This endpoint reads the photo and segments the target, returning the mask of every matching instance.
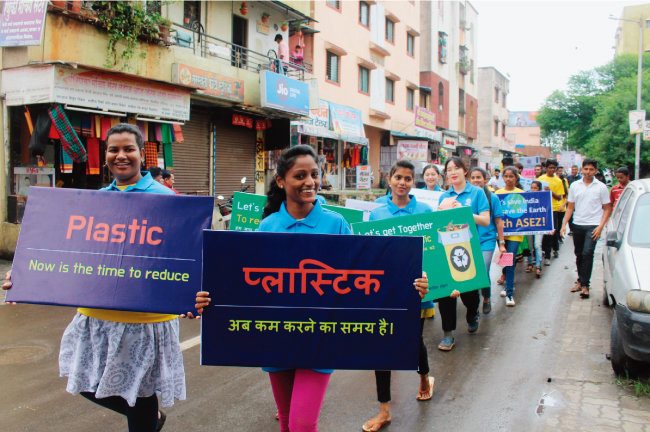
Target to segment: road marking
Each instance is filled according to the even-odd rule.
[[[180,346],[182,351],[184,351],[200,344],[200,335],[198,335],[182,342],[181,342]]]

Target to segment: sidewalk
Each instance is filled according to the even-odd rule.
[[[551,380],[537,410],[538,415],[546,419],[541,430],[546,431],[600,431],[650,432],[650,398],[637,398],[632,391],[618,386],[609,359],[610,329],[613,311],[602,305],[603,270],[601,256],[602,242],[598,243],[595,259],[590,300],[581,299],[578,293],[573,293],[567,306],[567,318],[558,347],[556,364],[550,376]],[[570,242],[564,246],[563,253],[573,253]]]

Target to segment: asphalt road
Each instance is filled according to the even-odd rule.
[[[457,346],[452,352],[440,352],[436,347],[442,336],[439,318],[427,321],[425,331],[431,369],[436,379],[434,398],[428,402],[417,402],[418,377],[415,372],[397,372],[393,374],[392,424],[381,430],[387,432],[408,431],[533,431],[542,428],[543,420],[536,411],[554,364],[568,310],[566,306],[575,277],[571,240],[550,267],[545,267],[541,280],[523,272],[521,263],[517,270],[516,307],[506,308],[497,288],[493,288],[493,311],[481,319],[479,331],[474,335],[467,334],[463,306],[459,301],[459,322],[456,334]],[[60,337],[75,311],[69,308],[29,305],[2,306],[0,312],[0,431],[126,431],[126,421],[120,416],[65,392],[66,379],[58,377],[58,353]],[[182,320],[181,327],[188,390],[187,399],[166,410],[168,418],[164,431],[280,431],[274,418],[275,408],[267,375],[258,368],[204,367],[199,366],[199,321]],[[319,426],[321,432],[360,431],[361,425],[377,411],[374,374],[370,371],[336,371],[332,377],[322,409]],[[369,356],[382,356],[381,347],[377,347]],[[7,270],[9,263],[0,260],[0,271]],[[600,279],[599,256],[594,279]],[[594,295],[599,295],[599,286],[595,284]]]

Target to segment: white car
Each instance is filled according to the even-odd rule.
[[[636,374],[644,363],[650,368],[650,178],[632,182],[626,187],[616,205],[607,226],[606,245],[603,255],[604,273],[604,304],[614,308],[611,330],[611,363],[615,372],[620,375],[627,371],[632,375]]]

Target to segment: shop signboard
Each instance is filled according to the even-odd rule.
[[[261,106],[301,115],[305,116],[309,116],[309,86],[307,83],[265,70],[260,76],[261,84]]]
[[[397,140],[397,160],[409,160],[426,162],[428,159],[428,141],[401,140]]]
[[[52,65],[47,67],[26,67],[2,70],[2,90],[7,96],[7,105],[13,106],[36,103],[47,103],[52,102],[94,109],[103,109],[119,112],[134,113],[164,119],[187,121],[190,117],[190,90],[114,73],[108,73],[78,68],[76,69]]]
[[[19,1],[5,1],[3,5],[2,14],[0,20],[0,47],[33,46],[40,46],[48,3],[47,1],[39,0],[32,1],[28,0],[21,0]]]
[[[194,87],[209,95],[222,99],[238,102],[244,102],[244,80],[237,79],[229,77],[183,64],[173,64],[172,69],[172,82],[179,83],[188,86]]]
[[[457,143],[457,138],[455,137],[443,134],[443,147],[453,151],[456,149]]]
[[[354,108],[329,102],[330,106],[331,126],[333,131],[343,134],[365,137],[365,133],[362,120],[362,115],[360,111]]]
[[[14,167],[15,194],[28,196],[31,185],[34,186],[55,187],[55,168],[33,167]]]
[[[434,132],[436,132],[436,114],[420,106],[415,106],[415,133],[417,136],[421,136],[429,138],[434,140]]]
[[[371,174],[372,174],[370,165],[360,165],[356,167],[356,189],[370,189],[371,185]]]

